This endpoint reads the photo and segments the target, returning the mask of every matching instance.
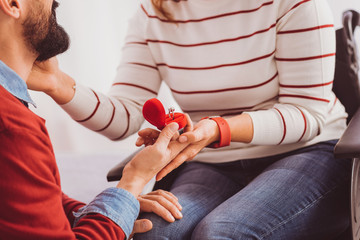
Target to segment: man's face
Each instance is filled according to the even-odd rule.
[[[40,0],[33,0],[31,2],[27,18],[26,19],[23,24],[24,34],[28,47],[32,49],[30,50],[40,55],[37,58],[38,61],[44,61],[59,54],[64,52],[68,49],[70,42],[68,34],[65,31],[57,22],[56,15],[56,9],[59,4],[57,1],[53,1],[51,9],[46,9],[44,1]]]

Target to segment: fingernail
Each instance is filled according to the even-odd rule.
[[[142,221],[142,225],[143,229],[150,229],[152,227],[148,222],[144,221],[143,223]]]
[[[179,127],[180,126],[176,123],[177,124],[171,124],[170,129],[173,131],[177,131]]]
[[[180,211],[176,211],[176,214],[178,218],[182,218],[183,216],[181,212]]]
[[[169,217],[173,223],[175,220],[175,218],[170,214],[169,213]]]

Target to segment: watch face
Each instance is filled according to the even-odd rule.
[[[352,182],[351,183],[351,215],[353,239],[360,239],[360,175],[359,177],[360,171],[360,159],[356,158],[353,162]]]

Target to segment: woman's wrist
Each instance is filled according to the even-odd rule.
[[[217,148],[222,147],[224,147],[230,145],[231,139],[231,134],[229,125],[225,119],[219,116],[215,116],[211,117],[207,117],[203,118],[211,121],[215,130],[214,132],[213,130],[213,135],[210,139],[210,143],[209,147]]]
[[[244,113],[228,119],[227,120],[227,121],[230,127],[231,136],[231,140],[235,142],[240,142],[249,143],[252,141],[253,135],[253,125],[252,120],[249,114]]]
[[[211,119],[206,119],[210,122],[208,123],[211,124],[211,128],[213,129],[212,134],[212,135],[209,140],[209,144],[214,143],[212,142],[216,142],[220,140],[220,130],[216,122]]]
[[[59,71],[55,76],[57,80],[56,83],[57,83],[52,89],[45,93],[48,95],[57,103],[61,105],[70,102],[73,98],[75,94],[75,89],[76,84],[73,78],[61,71]]]

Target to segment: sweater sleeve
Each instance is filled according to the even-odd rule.
[[[157,67],[145,38],[145,30],[147,22],[146,15],[140,7],[129,23],[125,44],[122,50],[122,58],[117,70],[117,74],[109,92],[107,95],[98,92],[78,84],[74,98],[68,103],[61,106],[72,118],[86,127],[99,133],[113,140],[118,140],[128,136],[138,131],[144,120],[141,111],[142,107],[146,100],[157,96],[161,83],[160,75]]]
[[[272,109],[261,111],[249,112],[254,124],[254,136],[251,144],[268,145],[294,143],[301,141],[308,141],[320,134],[327,119],[329,111],[336,101],[332,89],[335,61],[335,38],[333,21],[331,11],[326,0],[298,0],[284,1],[278,0],[277,36],[275,61],[277,65],[279,77],[279,93],[278,102]]]
[[[0,226],[0,234],[2,239],[34,239],[38,240],[59,239],[123,239],[127,236],[118,224],[119,222],[115,215],[109,216],[96,212],[88,214],[81,219],[76,226],[72,228],[70,223],[73,219],[69,213],[84,205],[81,203],[70,199],[63,195],[60,186],[59,176],[50,142],[46,134],[36,133],[25,128],[20,130],[8,129],[2,129],[0,125],[0,157],[2,162],[0,178]],[[128,232],[131,231],[132,225],[138,213],[138,208],[135,206],[133,211],[135,215],[126,220]],[[118,209],[127,208],[124,210],[128,211],[129,205],[123,206],[115,198],[113,203]],[[106,201],[111,202],[109,198]],[[127,201],[135,201],[131,199]]]
[[[67,196],[66,194],[62,193],[62,203],[64,210],[65,214],[67,217],[71,226],[73,226],[75,218],[73,213],[78,211],[81,207],[85,206],[85,203],[80,202]]]

